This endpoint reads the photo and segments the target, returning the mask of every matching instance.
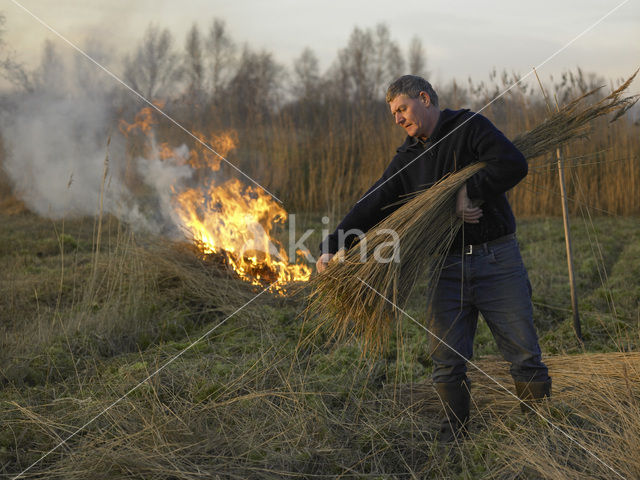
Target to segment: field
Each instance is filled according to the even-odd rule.
[[[439,405],[429,378],[431,363],[426,352],[427,334],[407,318],[390,348],[380,357],[364,358],[357,344],[332,344],[319,337],[308,337],[314,326],[302,316],[305,289],[282,296],[265,293],[240,281],[213,259],[202,260],[190,246],[132,232],[113,217],[105,216],[99,229],[96,219],[51,221],[8,206],[0,218],[0,323],[2,331],[0,354],[0,475],[11,479],[71,435],[69,440],[27,471],[25,478],[70,479],[133,478],[156,479],[239,478],[447,478],[464,479],[593,478],[638,478],[640,474],[640,356],[636,353],[640,339],[640,224],[637,217],[573,217],[572,230],[584,344],[573,336],[561,219],[532,218],[519,221],[519,238],[533,288],[535,319],[545,357],[554,378],[554,398],[539,410],[548,421],[521,414],[515,400],[481,373],[473,371],[471,438],[447,449],[433,441]],[[488,328],[481,321],[475,344],[475,357],[480,367],[512,391],[507,367],[499,358]],[[425,315],[418,287],[411,300],[409,313],[421,322]],[[318,227],[319,216],[305,216],[299,228]]]
[[[487,80],[438,79],[441,67],[415,36],[409,46],[394,39],[387,24],[356,28],[325,69],[310,46],[287,66],[268,50],[236,39],[222,18],[212,18],[206,31],[195,21],[183,43],[168,28],[152,23],[118,53],[99,41],[82,46],[112,70],[111,79],[65,46],[46,40],[38,67],[28,68],[5,40],[5,14],[0,11],[0,73],[7,83],[0,101],[0,478],[193,480],[200,479],[583,479],[640,478],[640,119],[634,67],[627,59],[623,78],[610,79],[578,69],[532,76],[494,67]],[[534,319],[554,383],[552,399],[539,405],[538,415],[522,415],[509,376],[487,325],[481,319],[475,340],[470,437],[447,447],[434,439],[441,407],[430,378],[432,363],[427,350],[425,279],[418,283],[385,351],[367,356],[359,343],[331,340],[306,313],[310,284],[298,281],[279,294],[245,282],[228,266],[236,259],[248,279],[266,283],[297,268],[282,260],[280,272],[266,267],[274,240],[291,245],[284,218],[295,211],[295,237],[313,229],[305,244],[312,250],[382,173],[406,135],[394,122],[384,95],[389,83],[409,71],[437,82],[432,105],[481,112],[511,139],[534,129],[576,99],[593,107],[625,84],[625,109],[598,117],[576,132],[570,115],[554,134],[576,134],[558,149],[564,160],[583,340],[574,336],[554,144],[546,158],[529,158],[529,175],[507,195],[519,222],[518,238],[533,288]]]

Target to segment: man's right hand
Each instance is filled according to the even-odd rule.
[[[333,258],[334,254],[330,253],[324,253],[326,254],[322,254],[319,258],[316,263],[316,268],[318,272],[318,273],[322,273],[327,267],[329,262]]]
[[[457,194],[456,203],[456,212],[457,216],[467,223],[475,224],[479,223],[480,219],[483,215],[483,210],[468,197],[466,184],[464,184]]]

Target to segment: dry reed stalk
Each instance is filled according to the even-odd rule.
[[[552,420],[558,429],[545,427],[545,435],[529,425],[515,429],[507,425],[496,425],[496,434],[508,436],[509,442],[499,442],[495,451],[497,457],[503,465],[509,465],[512,472],[528,470],[533,478],[585,478],[585,472],[589,472],[589,478],[607,479],[620,478],[639,478],[640,468],[640,445],[638,438],[640,416],[637,403],[640,357],[636,352],[618,352],[603,354],[590,354],[550,357],[545,360],[554,373],[554,401],[540,406],[540,414]],[[489,372],[504,368],[504,364],[492,362]],[[575,440],[589,450],[590,454],[576,447]],[[482,395],[490,392],[491,384],[481,390]],[[571,435],[574,440],[569,440],[560,430]],[[478,383],[485,381],[478,378]]]
[[[514,145],[524,154],[527,159],[532,159],[553,151],[558,147],[571,140],[588,136],[590,122],[603,115],[615,112],[612,122],[624,115],[638,100],[639,96],[623,97],[621,96],[633,81],[639,71],[637,71],[619,87],[604,98],[593,105],[589,106],[584,106],[584,100],[598,92],[601,87],[588,92],[564,106],[559,108],[557,112],[528,132],[516,136],[513,140]]]
[[[403,200],[404,204],[372,229],[353,247],[345,253],[341,252],[323,274],[312,279],[307,314],[317,318],[315,333],[324,330],[333,338],[339,340],[355,338],[362,340],[363,352],[381,353],[387,343],[394,321],[398,319],[419,276],[426,276],[426,301],[431,303],[444,259],[463,222],[455,215],[455,197],[457,192],[470,177],[483,167],[483,163],[474,163],[446,177],[425,191],[418,192]],[[572,139],[585,136],[592,120],[605,114],[616,112],[612,121],[618,118],[637,101],[637,97],[621,97],[634,78],[637,72],[619,88],[592,106],[583,106],[583,100],[599,90],[594,90],[569,103],[532,130],[516,137],[513,142],[528,160],[552,151]],[[380,258],[389,259],[393,248],[385,231],[395,231],[399,238],[399,261],[381,262]]]
[[[94,295],[94,290],[98,266],[98,262],[100,257],[100,248],[102,233],[102,222],[104,210],[104,198],[105,188],[109,167],[109,154],[108,150],[111,139],[110,134],[107,141],[107,151],[105,155],[103,173],[99,195],[99,206],[97,222],[97,232],[95,238],[93,265],[93,270],[90,282],[89,294],[90,296]]]

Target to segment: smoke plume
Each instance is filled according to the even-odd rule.
[[[182,161],[190,154],[186,146],[174,150],[175,155],[159,159],[155,145],[143,156],[133,156],[126,151],[126,139],[118,128],[118,104],[122,104],[122,92],[107,87],[104,81],[86,81],[88,75],[80,75],[77,68],[73,76],[68,73],[59,58],[52,58],[48,68],[43,67],[37,72],[34,88],[13,95],[9,107],[3,111],[0,119],[6,152],[3,167],[10,180],[15,193],[34,213],[51,218],[74,217],[98,214],[99,196],[104,181],[103,211],[114,215],[138,229],[159,233],[176,232],[176,223],[171,206],[171,187],[189,181],[194,171]],[[132,191],[126,180],[128,174],[135,176],[137,184],[136,193]],[[145,105],[132,97],[124,102],[140,109]],[[108,166],[106,179],[103,173]],[[104,162],[108,154],[108,165]]]

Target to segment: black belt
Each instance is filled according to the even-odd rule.
[[[475,253],[487,253],[489,247],[508,242],[515,239],[516,237],[515,233],[512,233],[484,243],[473,245],[465,245],[463,251],[464,255],[472,255]]]

